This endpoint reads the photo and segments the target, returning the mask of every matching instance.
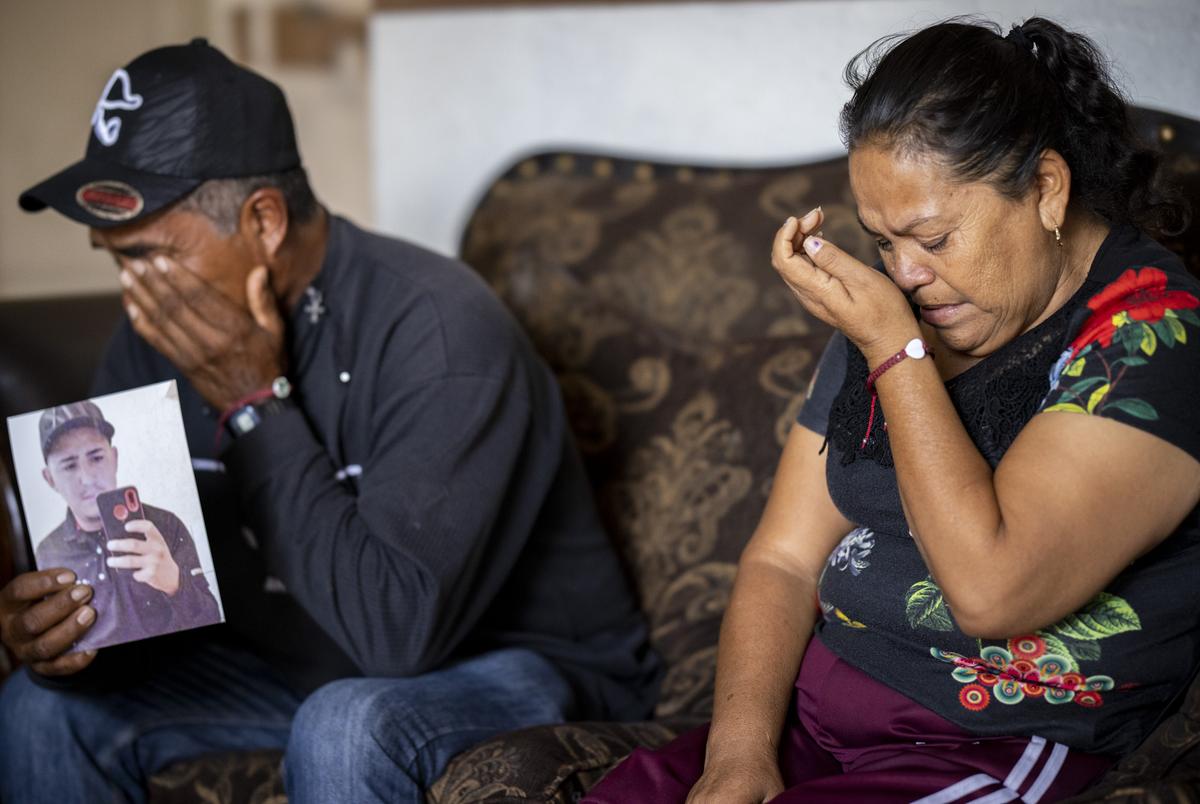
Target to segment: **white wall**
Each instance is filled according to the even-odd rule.
[[[811,0],[804,2],[758,2],[479,9],[381,13],[372,18],[370,43],[371,121],[375,214],[378,227],[445,252],[455,252],[464,220],[489,178],[520,153],[544,147],[583,147],[691,160],[791,161],[840,152],[835,117],[849,95],[840,78],[844,63],[877,37],[958,14],[979,13],[1007,26],[1038,13],[1092,36],[1117,63],[1124,86],[1137,103],[1200,117],[1200,3],[1195,0],[1019,0],[1015,1]]]

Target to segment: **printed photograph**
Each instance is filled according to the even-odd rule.
[[[8,424],[19,493],[38,569],[67,568],[74,572],[78,583],[92,585],[96,621],[72,649],[94,649],[221,622],[224,617],[181,416],[177,386],[171,381],[9,417]]]

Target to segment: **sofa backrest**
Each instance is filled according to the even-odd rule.
[[[546,153],[523,160],[493,184],[471,218],[463,240],[462,257],[489,281],[526,329],[557,375],[605,522],[626,561],[651,628],[652,640],[668,666],[657,715],[705,717],[710,708],[717,633],[739,555],[761,512],[785,435],[803,402],[809,379],[830,332],[792,297],[769,263],[772,235],[785,219],[821,204],[827,215],[826,236],[865,259],[873,259],[873,245],[858,225],[849,192],[845,158],[803,166],[738,169],[700,168],[578,154]]]

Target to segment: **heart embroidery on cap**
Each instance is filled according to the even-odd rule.
[[[114,110],[132,111],[141,107],[143,103],[143,96],[132,93],[130,78],[125,69],[120,68],[113,73],[102,91],[91,120],[96,137],[104,146],[111,146],[117,142],[121,127],[121,118],[115,117],[106,119],[105,113]],[[109,95],[119,82],[121,86],[121,97],[109,100]]]

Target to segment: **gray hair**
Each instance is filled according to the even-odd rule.
[[[177,203],[177,209],[198,213],[208,218],[220,232],[228,237],[237,230],[239,217],[243,203],[253,192],[266,187],[274,187],[283,194],[290,222],[298,224],[306,223],[314,217],[319,207],[308,181],[304,168],[299,167],[285,172],[245,177],[207,180]]]

